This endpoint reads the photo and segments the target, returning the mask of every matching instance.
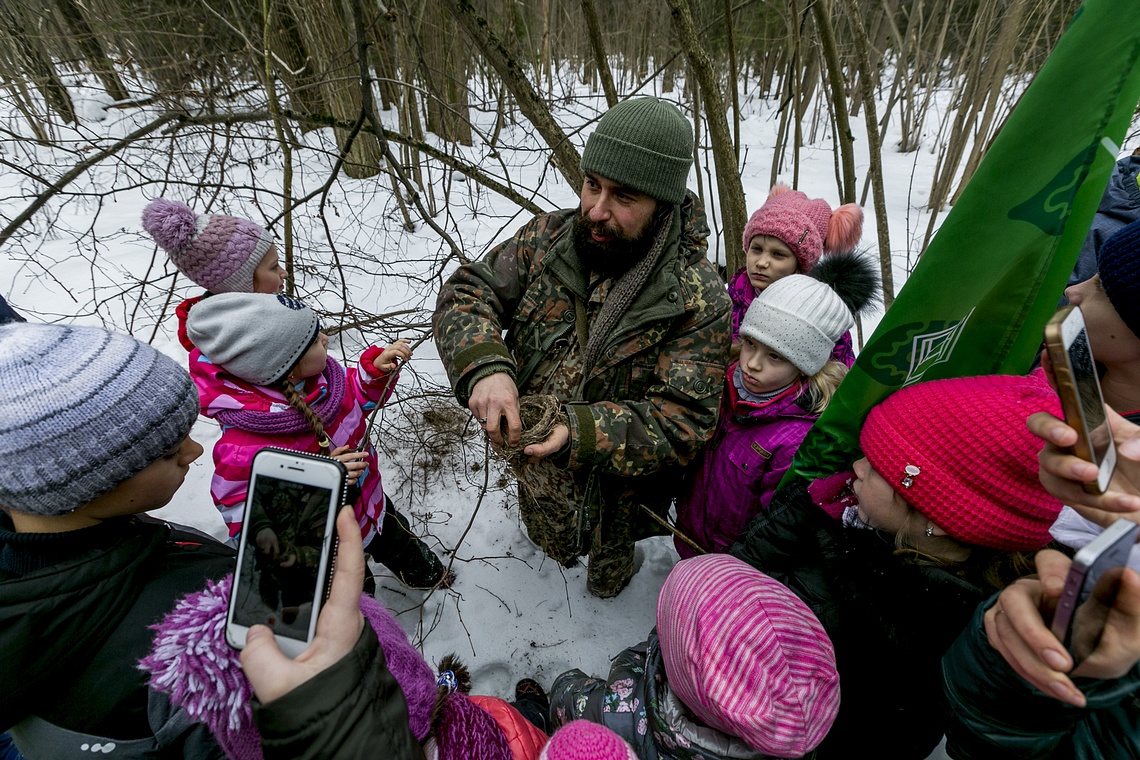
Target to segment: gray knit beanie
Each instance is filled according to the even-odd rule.
[[[303,356],[318,334],[320,326],[316,313],[302,302],[281,294],[223,293],[202,300],[190,311],[186,327],[188,336],[206,358],[232,375],[256,385],[271,386],[283,379]]]
[[[186,371],[173,360],[129,336],[97,328],[18,323],[0,326],[0,482],[0,507],[27,514],[54,516],[67,514],[110,491],[157,460],[187,436],[199,410],[199,397]]]
[[[581,161],[581,171],[596,174],[667,203],[680,203],[685,197],[688,173],[693,160],[693,134],[690,124],[674,104],[654,97],[644,97],[621,102],[605,113],[588,139]]]
[[[819,372],[830,356],[837,341],[854,326],[854,318],[849,308],[831,287],[810,276],[794,274],[780,279],[770,285],[753,300],[741,323],[740,334],[762,343],[782,355],[804,374],[810,376]]]

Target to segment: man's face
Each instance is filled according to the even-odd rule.
[[[656,231],[655,216],[658,202],[651,197],[595,174],[586,174],[581,194],[580,211],[574,227],[575,249],[583,263],[595,271],[605,275],[615,276],[625,271],[646,253]]]

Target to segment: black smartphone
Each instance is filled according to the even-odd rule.
[[[1122,518],[1117,520],[1092,541],[1077,552],[1073,559],[1051,626],[1052,633],[1069,649],[1077,663],[1094,650],[1100,637],[1107,609],[1103,604],[1089,603],[1095,591],[1103,592],[1107,584],[1116,583],[1120,573],[1112,571],[1127,565],[1131,550],[1140,535],[1140,524]],[[1099,600],[1105,593],[1096,593]]]
[[[328,457],[265,447],[253,459],[234,578],[227,615],[226,638],[232,647],[243,648],[250,626],[260,623],[271,628],[281,649],[291,658],[298,655],[312,642],[320,609],[327,596],[335,561],[335,523],[338,510],[344,502],[346,471],[341,463]]]

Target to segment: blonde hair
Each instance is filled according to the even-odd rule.
[[[967,579],[992,591],[1001,590],[1016,580],[1034,572],[1033,552],[1002,550],[965,543],[947,535],[926,537],[923,550],[915,547],[913,536],[917,535],[919,521],[932,524],[922,513],[908,503],[909,510],[904,520],[903,526],[895,536],[895,555],[915,564],[939,567]]]
[[[331,442],[325,430],[323,422],[320,418],[307,403],[302,395],[298,392],[293,384],[286,378],[280,382],[279,387],[290,406],[299,411],[315,434],[319,449],[317,453],[328,454],[331,447]]]
[[[848,368],[840,362],[829,359],[818,372],[806,378],[806,382],[808,386],[809,404],[808,411],[813,414],[821,414],[826,408],[848,372]]]

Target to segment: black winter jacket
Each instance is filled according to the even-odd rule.
[[[813,610],[835,645],[841,692],[841,706],[834,727],[817,750],[816,758],[850,757],[853,748],[870,747],[875,758],[925,759],[939,742],[944,729],[940,659],[986,594],[979,586],[942,569],[910,563],[896,556],[892,538],[876,531],[845,528],[812,502],[802,481],[779,490],[769,508],[754,519],[730,552],[784,584]]]
[[[112,519],[92,528],[65,534],[15,534],[8,517],[0,515],[0,568],[0,620],[0,730],[10,729],[20,751],[30,758],[90,758],[92,745],[113,743],[116,757],[218,757],[222,754],[204,727],[196,726],[158,694],[149,690],[137,662],[149,652],[153,638],[151,629],[182,595],[201,589],[207,579],[218,579],[234,569],[233,551],[201,534],[178,530],[157,521],[135,517]]]
[[[1042,694],[1016,674],[1000,654],[988,644],[982,617],[995,600],[991,599],[978,607],[975,617],[942,660],[949,717],[947,729],[947,753],[956,760],[987,760],[991,758],[1113,760],[1140,757],[1140,665],[1121,678],[1113,680],[1075,679],[1074,684],[1086,695],[1086,708],[1076,708]]]
[[[388,760],[422,759],[424,754],[409,728],[407,704],[398,683],[387,667],[375,633],[367,623],[353,650],[334,665],[282,697],[264,705],[254,699],[254,718],[260,732],[266,760],[315,760],[319,758],[384,758]]]

